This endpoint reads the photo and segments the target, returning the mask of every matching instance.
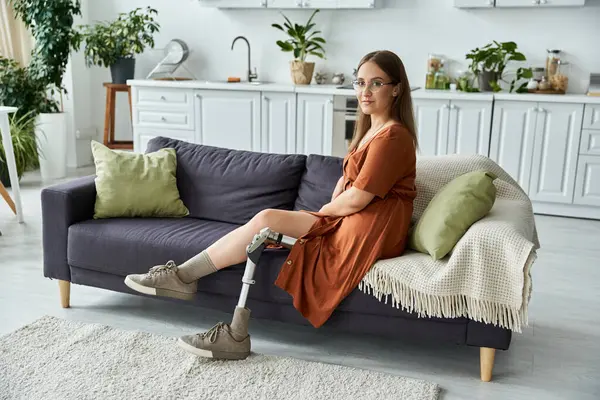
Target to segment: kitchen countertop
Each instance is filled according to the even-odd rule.
[[[173,81],[151,80],[140,79],[126,81],[131,86],[141,86],[150,87],[200,89],[229,90],[252,91],[285,92],[290,92],[310,94],[320,94],[346,96],[354,96],[355,92],[351,89],[340,89],[339,85],[327,84],[295,85],[291,83],[264,82],[259,84],[244,82],[229,83],[225,81],[209,81],[201,80]],[[583,94],[550,95],[538,94],[494,93],[489,92],[481,93],[467,93],[456,91],[427,90],[420,88],[412,92],[412,98],[417,99],[465,100],[491,101],[496,100],[523,101],[569,103],[579,103],[600,104],[600,97],[590,96]]]

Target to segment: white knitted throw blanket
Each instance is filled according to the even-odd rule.
[[[415,313],[422,317],[466,318],[499,326],[518,332],[528,323],[527,310],[532,288],[530,272],[539,244],[531,202],[526,194],[510,175],[489,158],[482,156],[449,155],[432,157],[420,157],[417,162],[417,196],[414,203],[413,223],[418,220],[433,197],[442,187],[461,174],[480,169],[494,173],[498,177],[494,182],[497,189],[496,201],[489,214],[472,225],[456,245],[450,254],[441,260],[433,260],[429,255],[408,250],[400,257],[378,260],[359,284],[359,289],[387,303],[391,296],[391,306]]]

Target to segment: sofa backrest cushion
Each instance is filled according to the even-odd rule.
[[[164,148],[175,148],[177,156],[177,181],[181,198],[190,211],[190,217],[240,224],[247,223],[258,211],[268,208],[293,210],[301,178],[305,169],[306,155],[273,154],[236,150],[196,144],[165,137],[156,137],[149,141],[146,152],[152,152]]]
[[[306,167],[301,180],[297,198],[294,206],[294,210],[300,210],[317,211],[325,204],[331,201],[331,197],[336,184],[342,174],[343,159],[338,157],[318,155],[310,154],[306,162]]]

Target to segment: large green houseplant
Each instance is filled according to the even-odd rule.
[[[33,36],[35,44],[29,65],[21,66],[13,60],[0,57],[0,104],[18,107],[18,111],[11,123],[11,133],[20,135],[17,139],[13,136],[15,154],[19,167],[19,177],[25,169],[41,167],[43,179],[65,176],[66,172],[66,116],[62,111],[62,96],[66,91],[63,85],[63,79],[68,62],[74,33],[73,26],[74,17],[81,14],[80,0],[8,0],[9,5],[14,9],[16,17],[22,20]],[[27,143],[26,138],[27,134],[37,141],[37,146],[19,146],[19,143]],[[6,167],[4,162],[0,160],[0,176],[6,176]],[[61,151],[42,151],[47,144]],[[49,170],[54,171],[55,176],[49,176]]]
[[[120,13],[114,21],[98,23],[94,25],[84,25],[78,26],[73,46],[78,50],[82,44],[85,44],[84,49],[85,60],[88,67],[95,66],[110,67],[113,83],[125,84],[128,79],[133,79],[135,71],[135,55],[143,52],[146,47],[154,48],[154,42],[153,34],[160,30],[160,26],[155,20],[158,11],[148,6],[146,9],[137,8],[127,13]]]
[[[509,62],[514,61],[522,62],[527,60],[525,55],[517,51],[517,44],[514,42],[501,42],[494,41],[481,48],[476,48],[467,53],[466,59],[471,60],[470,69],[478,78],[480,91],[492,91],[497,92],[502,90],[499,83],[500,80],[510,84],[509,92],[513,92],[519,80],[532,77],[532,72],[530,68],[519,67],[516,72],[515,77],[510,81],[505,80],[505,70]],[[516,90],[518,92],[522,92],[526,91],[527,82],[522,82]]]
[[[276,42],[283,52],[293,52],[294,58],[290,63],[291,74],[294,84],[310,84],[313,75],[315,63],[306,61],[308,55],[312,55],[324,59],[325,57],[325,50],[322,45],[326,43],[324,39],[317,35],[322,32],[318,30],[310,32],[316,25],[312,20],[320,10],[316,9],[312,14],[305,25],[293,23],[282,13],[285,20],[284,27],[275,23],[271,26],[282,31],[290,37],[286,41],[279,40]]]

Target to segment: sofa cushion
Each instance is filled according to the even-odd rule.
[[[96,197],[94,213],[94,218],[135,217],[182,217],[186,216],[190,213],[181,200],[177,186],[176,173],[177,156],[174,149],[164,149],[148,154],[142,154],[117,150],[113,150],[98,142],[93,140],[91,145],[96,171],[95,185],[96,189]]]
[[[324,205],[330,201],[334,189],[337,182],[342,175],[343,159],[338,157],[317,155],[310,154],[306,162],[306,167],[301,179],[297,198],[294,206],[294,210],[300,210],[317,211]]]
[[[69,226],[67,256],[69,265],[124,276],[131,273],[146,273],[151,266],[162,264],[169,260],[173,260],[178,264],[190,258],[203,250],[219,238],[236,228],[239,225],[185,217],[176,219],[170,218],[123,218],[88,220]]]
[[[179,192],[184,203],[188,208],[192,217],[239,224],[245,223],[261,210],[271,208],[292,210],[296,199],[301,178],[305,168],[306,156],[298,154],[293,155],[262,153],[229,149],[195,144],[165,137],[157,137],[150,140],[146,152],[152,152],[164,148],[175,148],[177,153],[177,176]]]

